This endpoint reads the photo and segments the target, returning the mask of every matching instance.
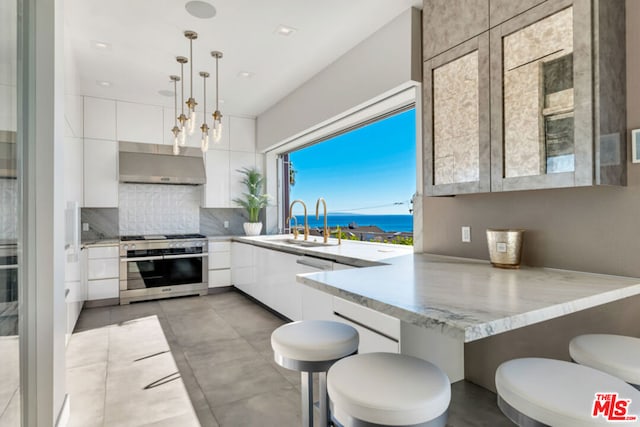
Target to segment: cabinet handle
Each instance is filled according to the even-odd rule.
[[[396,343],[399,343],[399,340],[395,338],[381,332],[368,326],[349,317],[334,311],[333,314],[338,317],[368,330],[374,333],[390,340]]]
[[[14,265],[0,265],[0,270],[4,270],[17,269],[18,267],[18,265],[16,264]]]

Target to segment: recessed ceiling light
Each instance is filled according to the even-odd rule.
[[[288,36],[292,34],[297,31],[295,28],[284,25],[279,25],[274,32],[278,35],[284,36]]]
[[[166,97],[172,97],[174,96],[174,92],[170,90],[159,90],[158,93],[159,94]]]
[[[105,51],[111,50],[111,44],[105,42],[93,40],[91,42],[91,46],[95,49]]]
[[[96,84],[99,86],[107,88],[112,86],[112,83],[108,81],[96,81]]]
[[[238,73],[237,76],[243,78],[250,78],[254,76],[254,73],[252,72],[246,71],[242,71]]]
[[[189,14],[197,18],[204,19],[208,19],[212,18],[216,15],[216,11],[215,7],[210,4],[206,2],[197,0],[193,0],[186,3],[185,8]]]

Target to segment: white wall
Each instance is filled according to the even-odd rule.
[[[406,86],[407,82],[421,82],[421,28],[420,11],[416,9],[409,9],[330,65],[258,117],[257,126],[257,150],[264,152],[294,137],[351,112],[360,106],[384,95],[393,93],[396,88]]]

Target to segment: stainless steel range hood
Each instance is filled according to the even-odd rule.
[[[10,131],[0,131],[0,179],[14,179],[17,177],[16,164],[16,132]]]
[[[203,155],[200,149],[189,147],[181,147],[180,154],[175,157],[172,153],[172,146],[166,145],[148,144],[119,141],[119,181],[126,183],[144,183],[167,184],[197,185],[206,183],[206,176]]]

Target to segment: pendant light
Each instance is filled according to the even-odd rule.
[[[179,143],[184,146],[186,143],[186,132],[187,130],[185,125],[188,121],[187,117],[184,113],[184,105],[182,101],[184,98],[184,64],[188,62],[188,58],[181,56],[176,57],[177,62],[181,64],[181,74],[180,79],[181,83],[181,114],[176,118],[180,123],[180,139]]]
[[[209,140],[209,128],[206,122],[207,118],[206,111],[206,79],[211,75],[207,72],[200,72],[199,74],[203,79],[203,84],[204,88],[203,93],[203,107],[204,121],[200,128],[202,132],[201,145],[201,152],[208,152]]]
[[[219,143],[221,139],[222,135],[222,115],[219,109],[219,88],[218,86],[219,80],[218,61],[223,57],[223,53],[219,51],[212,51],[211,54],[216,60],[216,105],[215,110],[213,114],[213,127],[212,134],[214,143]]]
[[[195,31],[188,31],[190,30],[184,32],[184,36],[189,39],[190,47],[189,64],[190,62],[190,96],[186,103],[188,107],[188,119],[189,121],[187,126],[189,135],[193,134],[195,130],[195,126],[196,117],[195,108],[197,105],[197,103],[193,96],[193,40],[197,39],[198,35]]]
[[[170,130],[174,136],[173,143],[173,154],[177,156],[180,152],[179,144],[179,140],[180,128],[178,127],[177,104],[177,82],[181,80],[179,76],[171,75],[170,78],[172,82],[173,80],[174,86],[174,127]]]

